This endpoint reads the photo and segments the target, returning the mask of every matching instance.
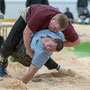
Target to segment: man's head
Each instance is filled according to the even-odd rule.
[[[69,8],[67,6],[66,11],[67,12],[69,12]]]
[[[60,39],[55,39],[51,38],[51,39],[46,40],[43,45],[44,45],[44,49],[50,51],[57,52],[63,49],[63,41]]]
[[[88,14],[89,12],[87,8],[84,8],[84,14]]]
[[[62,14],[58,14],[54,16],[51,20],[49,24],[49,27],[48,28],[52,31],[56,32],[57,31],[63,31],[68,25],[68,19],[66,15]]]

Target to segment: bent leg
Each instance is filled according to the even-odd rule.
[[[58,68],[58,64],[51,58],[49,58],[47,62],[46,61],[45,65],[49,70],[56,69]]]
[[[16,49],[11,55],[14,59],[16,61],[27,67],[29,67],[31,64],[32,59],[29,57],[30,56],[26,54],[26,50],[23,42],[23,39],[21,39],[17,47],[16,48]]]
[[[23,32],[26,26],[26,24],[22,17],[20,16],[19,18],[12,28],[7,38],[0,51],[0,52],[3,57],[7,57],[14,51],[20,40],[23,36]]]

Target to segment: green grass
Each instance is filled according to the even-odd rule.
[[[84,42],[82,43],[78,46],[74,47],[75,51],[74,49],[74,52],[78,57],[85,57],[90,56],[90,42]]]

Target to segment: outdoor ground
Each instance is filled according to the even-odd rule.
[[[22,83],[20,79],[21,79],[24,74],[28,71],[28,68],[25,67],[20,64],[10,63],[8,66],[8,73],[10,76],[6,78],[0,78],[0,90],[90,90],[90,56],[83,56],[85,57],[81,56],[82,57],[78,58],[77,54],[74,53],[74,48],[69,48],[69,51],[68,48],[64,48],[61,52],[57,53],[54,53],[52,57],[54,59],[61,65],[65,67],[71,68],[73,72],[73,76],[66,76],[61,74],[54,70],[50,71],[45,67],[43,65],[43,68],[39,70],[35,76],[33,77],[32,81],[31,81],[27,84],[26,85]],[[74,26],[81,39],[81,42],[90,42],[90,25],[80,25],[74,24]],[[84,48],[84,47],[85,46],[81,47]],[[90,51],[89,52],[90,54]]]

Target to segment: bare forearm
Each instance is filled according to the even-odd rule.
[[[33,57],[33,53],[30,46],[31,40],[31,34],[32,32],[31,31],[28,27],[27,25],[26,27],[23,34],[24,42],[25,47],[27,51],[27,52],[32,59]]]
[[[27,83],[31,80],[34,75],[38,70],[38,68],[31,64],[29,71],[22,79],[22,82],[26,84]]]
[[[24,44],[26,49],[29,54],[31,49],[30,46],[31,40],[30,35],[26,34],[28,35],[24,35]]]
[[[67,47],[73,47],[79,45],[80,45],[80,39],[78,39],[74,42],[64,41],[64,46]]]

